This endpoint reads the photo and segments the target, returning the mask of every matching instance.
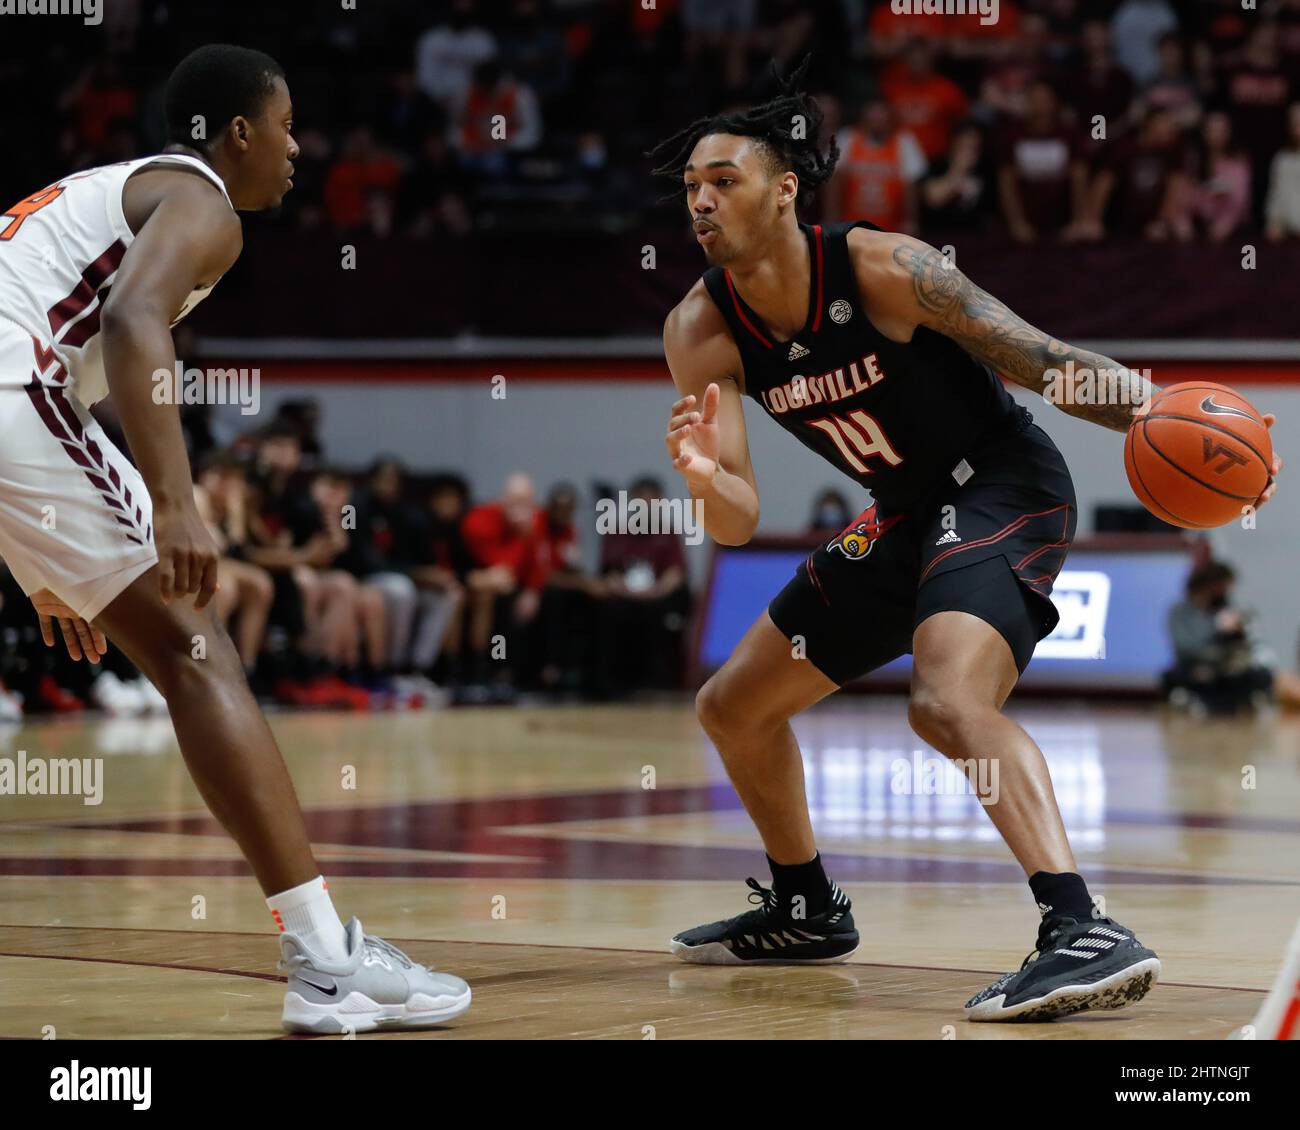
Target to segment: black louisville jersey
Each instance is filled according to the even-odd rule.
[[[1016,404],[995,373],[945,336],[919,325],[910,343],[893,342],[878,331],[866,316],[850,258],[847,234],[855,226],[875,227],[864,222],[820,226],[800,225],[808,240],[812,267],[807,322],[791,341],[778,341],[740,296],[727,270],[713,266],[704,275],[705,285],[729,325],[743,362],[745,390],[776,422],[867,489],[884,509],[902,510],[939,479],[957,471],[965,452],[1003,428],[1012,433],[1032,420],[1027,410]]]

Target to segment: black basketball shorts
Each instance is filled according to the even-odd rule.
[[[1029,423],[1021,431],[976,449],[964,459],[972,473],[961,483],[948,476],[903,512],[888,512],[874,504],[836,537],[812,553],[768,608],[772,621],[820,671],[840,686],[912,650],[912,634],[921,622],[938,611],[961,610],[989,622],[1006,640],[1022,675],[1038,642],[1053,631],[1060,617],[1049,596],[1075,534],[1077,515],[1075,492],[1065,461],[1051,439],[1037,424]]]

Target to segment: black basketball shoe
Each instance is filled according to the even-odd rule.
[[[795,918],[788,908],[780,906],[774,891],[764,888],[752,877],[745,881],[751,889],[750,901],[758,903],[758,908],[727,920],[700,926],[677,935],[670,941],[671,952],[686,962],[706,964],[825,964],[845,961],[859,946],[859,938],[850,912],[851,902],[833,881],[830,906],[818,916]]]
[[[1089,1009],[1117,1009],[1140,1000],[1157,981],[1162,965],[1154,952],[1141,945],[1131,931],[1108,918],[1077,920],[1071,916],[1046,916],[1040,926],[1036,951],[1028,956],[1018,971],[1007,974],[968,1000],[964,1012],[971,1021],[1033,1021],[1046,1020]]]

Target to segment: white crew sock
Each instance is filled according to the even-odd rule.
[[[311,952],[329,961],[342,962],[348,958],[346,931],[332,903],[325,880],[321,875],[268,899],[267,904],[281,932],[290,932],[298,935]]]

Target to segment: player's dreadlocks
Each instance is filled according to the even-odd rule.
[[[802,190],[813,191],[830,178],[839,157],[838,145],[832,136],[827,154],[819,152],[817,141],[824,116],[815,99],[800,89],[812,55],[806,55],[796,68],[783,79],[773,61],[772,72],[778,87],[778,95],[769,101],[742,111],[705,116],[664,140],[648,152],[647,156],[661,163],[653,171],[654,175],[680,180],[691,152],[702,137],[717,133],[749,137],[759,142],[766,149],[772,172],[795,171]]]

